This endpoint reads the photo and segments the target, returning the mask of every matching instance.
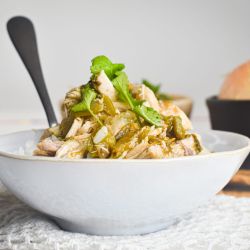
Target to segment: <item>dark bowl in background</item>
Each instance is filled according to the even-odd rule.
[[[229,131],[239,133],[250,137],[250,100],[219,100],[216,95],[206,99],[206,102],[209,110],[210,120],[212,129]],[[250,169],[250,154],[247,158],[241,168],[245,168]]]

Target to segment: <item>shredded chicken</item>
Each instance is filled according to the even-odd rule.
[[[96,80],[97,90],[103,95],[105,95],[109,97],[113,101],[117,99],[117,94],[115,88],[114,88],[112,83],[104,72],[105,71],[101,71],[99,75]]]
[[[136,158],[145,151],[148,146],[148,143],[144,141],[142,142],[136,146],[127,153],[125,158],[130,159],[134,159]]]
[[[180,143],[183,147],[185,154],[185,155],[189,156],[187,155],[195,155],[197,150],[196,147],[195,141],[193,136],[189,136],[191,137],[188,137],[180,141]]]
[[[74,88],[69,91],[66,95],[65,99],[63,103],[63,108],[65,111],[66,115],[68,115],[70,109],[74,104],[78,103],[81,99],[81,92],[80,87],[76,87],[78,88]]]
[[[96,146],[97,153],[100,157],[101,155],[101,158],[107,158],[109,156],[110,152],[108,148],[105,144],[99,144],[97,145]]]
[[[153,145],[151,146],[141,154],[140,154],[138,158],[147,159],[160,159],[164,158],[164,153],[163,148],[159,145]]]
[[[96,129],[98,125],[96,121],[91,121],[87,120],[78,131],[78,134],[82,135],[85,134],[91,134],[95,129],[96,131]]]
[[[59,140],[54,136],[50,136],[40,141],[37,145],[37,150],[35,151],[35,155],[44,155],[51,156],[55,155],[55,154],[60,147],[62,146],[63,142]]]
[[[121,102],[115,101],[113,103],[114,107],[120,111],[125,111],[129,109],[129,105]]]
[[[144,85],[142,84],[135,84],[137,85],[132,86],[132,92],[136,97],[138,100],[142,100],[144,101],[144,105],[152,108],[159,112],[160,111],[160,107],[159,102],[156,97],[153,91]]]
[[[83,119],[79,117],[78,117],[76,118],[75,118],[72,125],[65,138],[69,138],[75,136],[80,128],[81,128],[83,121]]]
[[[189,130],[193,129],[190,119],[187,116],[181,109],[170,101],[168,102],[160,102],[161,112],[162,115],[167,116],[179,116],[182,120],[182,124],[185,130]]]
[[[79,141],[75,140],[71,139],[73,140],[68,140],[64,143],[63,144],[57,151],[55,156],[59,158],[82,158],[85,152],[86,147],[87,146]]]
[[[159,128],[155,128],[153,125],[150,129],[150,133],[149,131],[148,136],[151,136],[156,137],[162,133],[163,132],[161,127]]]
[[[184,156],[185,155],[185,151],[183,145],[179,143],[174,143],[176,144],[172,144],[170,148],[171,148],[170,152],[168,154],[168,158],[169,158],[173,157],[172,158]]]

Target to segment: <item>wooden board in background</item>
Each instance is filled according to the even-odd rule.
[[[250,170],[242,169],[244,170],[239,170],[229,183],[219,194],[231,195],[237,197],[250,197]]]

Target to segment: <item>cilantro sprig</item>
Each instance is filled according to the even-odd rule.
[[[92,66],[90,67],[91,73],[95,76],[97,75],[103,70],[110,80],[113,80],[125,67],[125,65],[123,64],[115,64],[110,61],[106,56],[102,55],[100,56],[98,56],[92,59]]]
[[[135,100],[131,95],[130,91],[129,90],[129,83],[128,78],[126,74],[127,73],[121,72],[112,82],[114,86],[118,93],[118,95],[120,99],[121,100],[128,103],[132,109],[135,105],[140,104],[143,102],[138,103],[136,103],[140,101]]]
[[[121,100],[129,104],[132,111],[152,125],[161,126],[161,117],[159,113],[152,108],[143,105],[143,101],[139,101],[133,98],[129,90],[129,83],[127,75],[121,71],[125,68],[124,64],[115,64],[110,61],[106,56],[102,55],[96,57],[92,60],[92,64],[90,68],[92,74],[92,78],[98,75],[103,70],[108,77],[112,82],[117,92],[120,99]]]
[[[71,111],[76,112],[88,111],[97,121],[101,126],[103,125],[101,121],[99,119],[93,112],[91,109],[91,105],[92,101],[96,98],[97,94],[96,94],[95,90],[90,87],[88,83],[84,88],[81,89],[81,94],[82,98],[81,102],[77,104],[72,107]]]
[[[129,82],[126,73],[122,72],[115,78],[114,78],[112,82],[115,88],[116,89],[121,100],[128,103],[133,111],[138,115],[144,118],[148,123],[153,124],[151,125],[161,126],[161,119],[160,115],[157,111],[150,107],[146,107],[143,103],[142,101],[139,101],[133,98],[129,91]]]

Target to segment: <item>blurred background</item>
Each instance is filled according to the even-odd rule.
[[[124,63],[131,82],[140,82],[143,77],[157,83],[162,83],[162,90],[167,92],[188,95],[194,100],[193,121],[202,127],[208,125],[208,115],[204,100],[209,95],[217,94],[226,74],[239,64],[250,58],[250,17],[249,13],[250,5],[250,0],[217,0],[205,1],[194,0],[184,1],[177,0],[167,1],[138,1],[132,0],[122,1],[114,0],[100,1],[96,0],[86,1],[64,1],[0,0],[0,121],[2,125],[13,121],[12,125],[19,130],[32,120],[34,126],[46,126],[46,118],[38,96],[28,74],[9,39],[6,29],[6,23],[9,18],[16,15],[23,15],[28,17],[33,21],[36,30],[41,62],[49,92],[56,110],[59,115],[59,102],[64,96],[68,89],[86,82],[90,75],[89,68],[91,59],[97,55],[104,54],[111,58],[114,62]],[[22,119],[19,128],[16,121]],[[7,126],[4,132],[11,127]]]

